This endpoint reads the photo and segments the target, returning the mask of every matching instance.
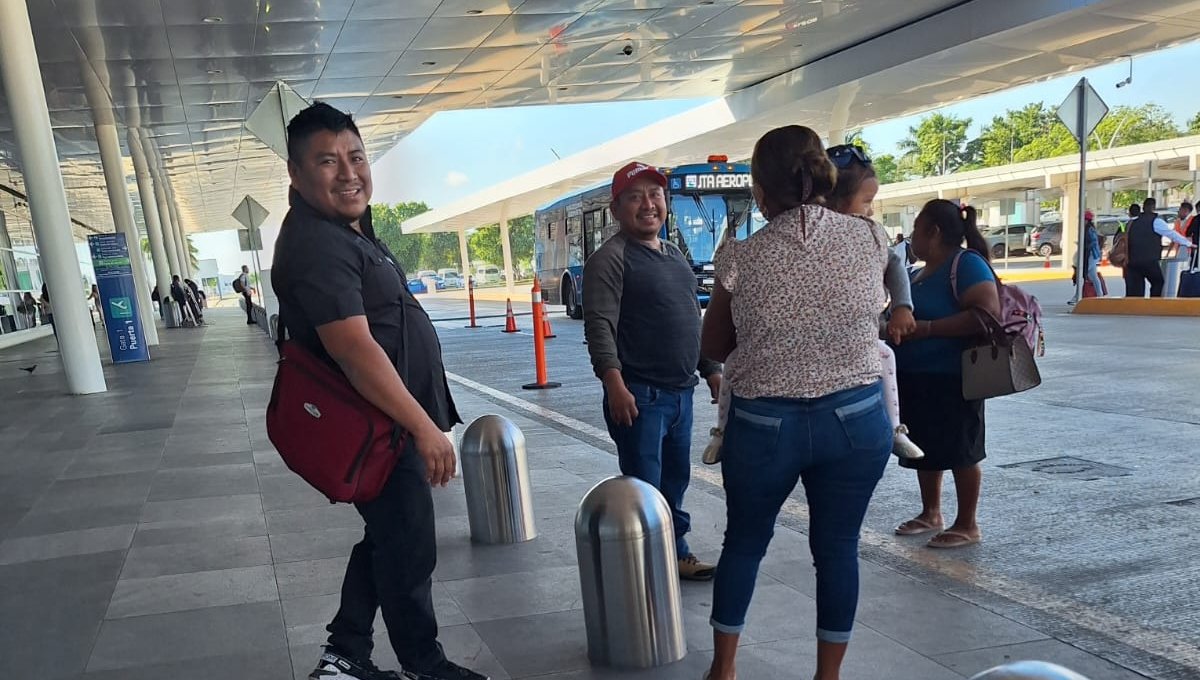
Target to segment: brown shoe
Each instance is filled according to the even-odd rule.
[[[708,581],[713,579],[716,569],[715,565],[707,564],[702,562],[693,554],[689,554],[678,560],[678,565],[680,578],[684,580],[699,581]]]

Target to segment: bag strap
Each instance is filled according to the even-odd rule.
[[[993,344],[1008,345],[1000,341],[1008,339],[1007,326],[989,312],[979,307],[973,307],[969,309],[960,311],[972,311],[984,329],[984,334],[990,338]],[[957,271],[960,259],[966,254],[967,250],[961,249],[955,255],[951,263],[950,282],[953,295],[956,302],[960,301],[957,284]],[[984,259],[985,264],[991,272],[999,296],[1003,288],[1001,281],[991,264]],[[1018,321],[1007,324],[1010,326],[1022,323]]]

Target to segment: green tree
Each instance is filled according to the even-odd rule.
[[[1048,109],[1043,102],[1036,102],[1019,109],[1006,111],[1003,116],[996,116],[981,132],[979,139],[980,150],[979,161],[982,166],[989,167],[1048,157],[1039,154],[1059,155],[1054,152],[1070,153],[1073,149],[1063,149],[1065,128],[1058,123],[1056,113]],[[1073,143],[1073,139],[1069,133],[1065,135],[1066,142]]]
[[[862,129],[857,129],[852,131],[845,133],[843,137],[843,144],[847,144],[856,145],[862,148],[870,158],[871,154],[871,148],[869,144],[863,136]]]
[[[1131,189],[1114,191],[1112,198],[1112,207],[1121,213],[1125,213],[1127,208],[1132,204],[1136,203],[1140,205],[1148,195],[1145,189]]]
[[[199,252],[197,247],[193,242],[190,236],[186,236],[190,265],[193,270],[198,269],[198,256]],[[140,237],[140,248],[143,253],[147,255],[151,255],[152,251],[149,239],[146,237]]]
[[[1014,162],[1020,162],[1039,160],[1059,156],[1078,153],[1079,145],[1070,131],[1059,122],[1050,126],[1043,135],[1039,136],[1015,151]]]
[[[188,255],[191,268],[193,271],[198,269],[198,253],[199,255],[198,247],[193,242],[190,236],[185,236],[186,244],[187,242]]]
[[[1089,137],[1089,149],[1108,149],[1121,146],[1158,141],[1177,137],[1183,134],[1167,110],[1158,104],[1148,103],[1137,107],[1121,106],[1114,107],[1098,125]]]
[[[898,146],[904,153],[905,164],[917,176],[926,176],[945,174],[969,167],[976,162],[978,144],[968,139],[967,132],[972,119],[934,113],[921,119],[917,125],[909,128],[909,136],[899,142]]]
[[[509,234],[514,264],[517,268],[531,269],[534,236],[532,215],[526,215],[509,221]],[[498,224],[492,224],[475,230],[468,238],[468,246],[473,261],[480,261],[501,265],[503,261],[503,256]]]
[[[426,239],[424,234],[402,234],[400,228],[401,222],[429,210],[428,206],[422,202],[407,202],[393,205],[377,204],[372,206],[372,224],[378,237],[395,255],[401,267],[407,272],[414,272],[420,268]]]
[[[1187,134],[1192,135],[1200,134],[1200,112],[1198,112],[1188,121]]]
[[[457,232],[437,232],[422,235],[425,241],[422,252],[421,260],[423,269],[459,268],[461,260]]]
[[[873,157],[873,163],[880,185],[903,181],[907,178],[896,158],[890,154],[885,154],[877,157]]]

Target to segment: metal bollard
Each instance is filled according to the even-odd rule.
[[[1039,661],[1018,661],[993,668],[982,672],[974,676],[969,680],[1089,680],[1083,676],[1066,668],[1051,663]]]
[[[466,429],[460,442],[460,457],[467,502],[471,539],[481,543],[513,543],[531,540],[537,536],[533,512],[524,436],[517,426],[502,416],[486,415],[476,419]]]
[[[588,645],[589,660],[596,665],[647,669],[672,663],[686,656],[686,644],[681,616],[681,601],[671,513],[663,496],[651,485],[633,476],[608,478],[589,490],[580,503],[575,522],[575,531]]]

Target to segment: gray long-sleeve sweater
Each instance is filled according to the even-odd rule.
[[[884,276],[884,283],[890,298],[890,308],[907,307],[911,310],[913,309],[910,278],[902,257],[893,249],[889,249],[888,261]]]
[[[700,318],[695,274],[678,247],[665,241],[656,249],[619,232],[607,241],[586,261],[582,285],[586,340],[594,372],[600,378],[609,368],[618,368],[626,381],[646,383],[664,389],[682,389],[695,385],[697,368],[704,377],[720,371],[720,364],[700,358]]]

